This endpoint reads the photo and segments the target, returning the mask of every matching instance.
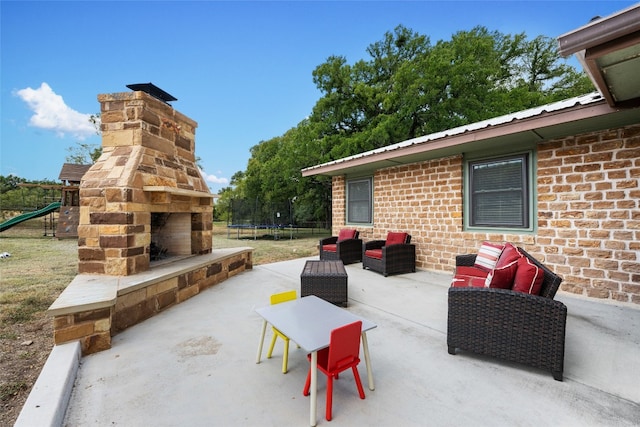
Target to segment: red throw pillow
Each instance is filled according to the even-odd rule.
[[[355,235],[357,231],[354,229],[341,229],[339,233],[337,241],[341,241],[355,238]]]
[[[496,244],[488,242],[484,242],[481,247],[476,257],[475,263],[475,267],[479,268],[488,272],[494,269],[504,247],[504,245],[500,244]]]
[[[530,262],[528,258],[524,256],[518,260],[518,265],[512,288],[513,290],[534,295],[539,295],[544,277],[543,270]]]
[[[495,268],[501,268],[512,263],[522,257],[522,254],[518,251],[517,247],[510,243],[505,243],[504,248],[496,264]]]
[[[485,285],[492,288],[511,289],[513,285],[515,276],[517,272],[518,266],[518,261],[514,260],[512,263],[493,270],[488,274],[486,280]]]
[[[408,234],[406,233],[393,232],[389,232],[386,239],[385,245],[401,244],[405,244]]]

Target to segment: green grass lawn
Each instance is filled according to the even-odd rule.
[[[71,281],[77,273],[77,241],[73,239],[59,239],[49,236],[43,236],[42,218],[28,221],[5,231],[0,234],[0,252],[10,252],[11,258],[0,260],[0,323],[13,323],[29,321],[31,316],[38,312],[44,312],[60,293]],[[214,223],[213,248],[248,247],[254,248],[253,261],[255,265],[318,255],[318,239],[331,235],[327,229],[306,229],[280,230],[276,239],[273,235],[273,231],[246,229],[242,230],[228,229],[224,223]]]

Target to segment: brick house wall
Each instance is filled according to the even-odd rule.
[[[463,231],[463,160],[462,155],[377,170],[374,174],[374,227],[357,227],[363,240],[384,239],[388,231],[408,231],[416,248],[417,268],[453,273],[456,254],[475,253],[483,241],[509,241],[522,247],[563,277],[561,290],[589,297],[640,304],[640,124],[623,128],[586,134],[545,142],[538,145],[537,158],[537,231],[533,234],[467,232]],[[334,236],[346,223],[345,176],[335,176],[332,182],[332,215]]]

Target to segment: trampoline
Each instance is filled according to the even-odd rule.
[[[249,238],[252,236],[254,240],[265,238],[265,235],[258,237],[260,231],[266,231],[266,236],[273,236],[274,241],[282,238],[284,233],[289,229],[289,238],[293,240],[294,230],[297,235],[298,229],[299,228],[293,225],[271,224],[230,224],[226,226],[228,230],[227,238],[230,238],[232,230],[236,230],[236,239],[246,238],[246,231],[249,230]]]

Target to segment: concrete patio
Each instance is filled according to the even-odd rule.
[[[553,381],[551,373],[458,351],[454,357],[446,352],[447,291],[451,276],[424,271],[386,278],[354,264],[346,266],[349,277],[349,310],[378,324],[368,335],[376,390],[368,390],[364,365],[359,366],[367,398],[360,401],[351,373],[346,373],[335,383],[332,425],[337,426],[497,426],[637,426],[640,420],[640,307],[589,300],[562,293],[556,297],[568,306],[564,382]],[[291,345],[288,374],[281,374],[282,341],[278,341],[272,360],[265,358],[270,332],[267,336],[261,364],[254,363],[262,321],[254,309],[268,304],[270,294],[289,289],[300,290],[300,275],[306,258],[258,266],[209,289],[195,297],[115,336],[111,349],[82,358],[76,376],[73,370],[77,350],[60,348],[50,358],[16,425],[45,424],[72,426],[103,425],[140,426],[237,426],[301,426],[309,424],[309,399],[301,394],[308,366],[305,352]],[[70,400],[37,397],[60,384],[47,384],[47,378],[62,377],[49,382],[68,382]],[[329,425],[324,418],[326,378],[319,374],[318,425]]]

